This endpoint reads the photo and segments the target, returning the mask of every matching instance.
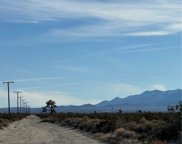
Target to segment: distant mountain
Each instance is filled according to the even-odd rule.
[[[107,100],[106,100],[104,101],[103,101],[97,104],[96,106],[97,106],[101,107],[106,105],[110,102]]]
[[[97,107],[104,107],[108,106],[117,105],[121,103],[122,102],[122,98],[117,97],[111,100],[112,101],[107,101],[107,100],[100,103],[96,104]]]
[[[8,108],[0,108],[0,113],[7,113],[8,112]],[[11,109],[11,113],[17,113],[17,108],[15,107],[11,107],[10,111]],[[22,112],[25,112],[26,111],[25,108],[22,108]]]
[[[58,106],[56,109],[57,112],[75,112],[88,113],[96,111],[99,112],[116,112],[120,109],[121,109],[125,112],[130,112],[139,110],[146,111],[167,111],[167,106],[170,105],[175,105],[179,103],[182,99],[182,90],[180,89],[175,89],[177,90],[160,91],[158,90],[146,91],[140,94],[136,95],[132,95],[125,98],[121,98],[117,97],[109,101],[107,100],[101,102],[95,105],[88,104],[77,106],[72,105],[68,106]],[[39,113],[41,112],[41,108],[32,108],[31,111],[35,113]],[[0,112],[6,112],[7,110],[7,108],[3,108],[5,109],[0,109]],[[12,108],[12,111],[15,112],[16,110],[16,108]]]
[[[75,106],[71,105],[73,106],[58,106],[56,110],[56,111],[67,112],[78,112],[83,113],[81,112],[87,113],[94,112],[92,111],[96,110],[96,106],[94,105],[88,104],[84,104],[86,105]]]
[[[166,111],[168,105],[175,105],[179,103],[179,102],[182,98],[182,90],[180,89],[176,89],[178,90],[158,91],[160,90],[146,91],[142,93],[143,94],[129,96],[125,98],[119,98],[117,97],[110,101],[104,101],[96,105],[98,108],[103,109],[110,108],[117,110],[120,108],[121,108],[126,111],[144,110],[157,111]]]
[[[132,95],[125,98],[121,98],[117,97],[109,101],[107,100],[101,102],[95,105],[90,105],[90,104],[79,106],[70,106],[58,107],[58,111],[69,112],[91,112],[95,111],[100,112],[116,112],[120,109],[121,109],[126,112],[137,111],[137,110],[148,111],[167,111],[167,106],[170,105],[175,105],[179,103],[179,102],[182,98],[182,90],[180,89],[175,89],[177,90],[160,91],[158,90],[146,91],[140,94],[136,95]]]

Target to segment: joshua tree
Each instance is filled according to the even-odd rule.
[[[176,111],[180,110],[179,109],[179,105],[176,105]]]
[[[122,114],[123,110],[122,112],[122,109],[120,109],[118,110],[119,114]]]
[[[54,105],[57,103],[55,101],[51,100],[50,100],[46,102],[46,106],[44,107],[42,107],[42,112],[45,112],[50,111],[51,114],[56,113],[55,108],[58,106]]]

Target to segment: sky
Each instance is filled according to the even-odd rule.
[[[1,82],[13,79],[14,84],[10,84],[11,97],[11,106],[16,106],[16,96],[13,92],[18,90],[23,92],[20,94],[26,100],[31,107],[36,107],[43,106],[47,100],[51,99],[55,100],[57,105],[78,105],[90,103],[95,104],[104,100],[110,100],[116,97],[124,98],[130,95],[139,94],[144,91],[157,89],[162,91],[182,88],[181,78],[182,66],[181,36],[182,32],[182,2],[179,0],[128,0],[111,0],[36,0],[0,0],[0,107],[7,107],[7,86]]]

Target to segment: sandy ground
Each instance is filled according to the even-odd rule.
[[[101,144],[101,143],[82,133],[75,130],[74,130],[49,123],[42,123],[39,118],[33,115],[32,115],[20,121],[17,121],[9,125],[9,127],[3,130],[0,130],[0,144]]]

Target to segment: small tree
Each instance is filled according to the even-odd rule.
[[[174,106],[176,107],[176,111],[180,110],[179,109],[179,105]]]
[[[51,114],[56,113],[56,112],[55,108],[58,107],[54,104],[56,104],[56,102],[52,100],[50,100],[46,102],[46,106],[44,107],[42,107],[42,112],[45,112],[50,111]]]
[[[122,109],[119,109],[118,112],[120,114],[122,114],[123,110],[122,112]]]

